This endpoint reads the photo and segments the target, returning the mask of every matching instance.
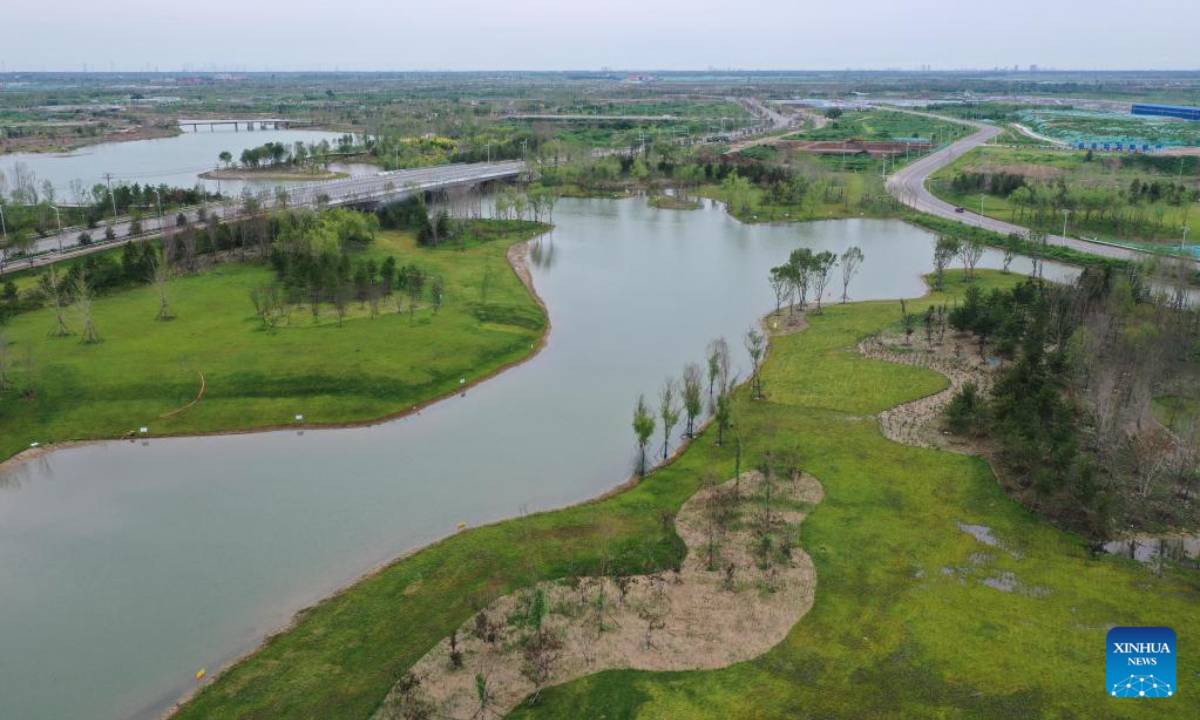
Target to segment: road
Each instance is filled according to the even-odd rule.
[[[402,198],[415,190],[435,190],[458,185],[515,177],[525,170],[525,163],[520,160],[491,163],[457,164],[387,172],[317,183],[294,183],[286,187],[288,207],[312,207],[322,204],[329,206],[361,204]],[[103,226],[89,231],[95,242],[87,246],[78,245],[79,228],[39,239],[32,253],[43,253],[26,259],[16,259],[0,267],[0,272],[39,266],[61,259],[96,252],[129,239],[130,219],[113,224],[117,239],[112,242],[103,242],[105,230]],[[243,203],[236,198],[224,203],[209,205],[208,211],[225,220],[238,219]],[[141,220],[143,232],[134,239],[143,240],[161,235],[160,219],[152,217]],[[281,201],[272,190],[260,196],[264,207],[278,206]],[[161,222],[174,226],[178,210],[166,213]],[[190,222],[198,222],[198,208],[182,211]]]
[[[926,187],[927,180],[937,171],[949,165],[966,153],[994,138],[1002,132],[1002,128],[928,113],[900,110],[974,127],[977,132],[928,155],[893,173],[886,182],[887,191],[905,205],[921,212],[1007,235],[1014,233],[1024,236],[1029,232],[1028,228],[984,216],[967,210],[958,213],[955,206],[934,196]],[[1051,234],[1047,239],[1048,244],[1066,247],[1095,255],[1126,260],[1141,260],[1153,255],[1124,247]]]

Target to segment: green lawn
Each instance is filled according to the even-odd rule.
[[[80,343],[78,314],[70,313],[75,334],[65,338],[51,337],[55,319],[49,309],[17,316],[0,330],[9,339],[17,390],[0,393],[0,458],[7,458],[30,444],[115,437],[145,425],[153,435],[230,430],[290,423],[298,413],[309,423],[342,423],[383,417],[458,388],[460,377],[476,378],[528,354],[545,329],[545,315],[506,262],[506,248],[535,231],[531,228],[486,242],[472,242],[466,250],[418,248],[410,233],[385,232],[358,257],[395,255],[399,265],[413,262],[446,281],[446,302],[436,317],[428,300],[411,318],[389,301],[375,320],[356,303],[341,328],[331,305],[315,321],[306,306],[291,312],[291,325],[265,332],[249,298],[250,288],[270,281],[273,273],[263,264],[221,264],[204,273],[170,280],[168,289],[175,321],[156,322],[157,296],[151,285],[126,291],[94,301],[95,322],[103,343],[87,345]],[[201,403],[168,418],[159,417],[195,399],[201,371],[208,385]],[[486,267],[490,275],[486,307],[482,302],[481,284]]]
[[[1171,625],[1183,649],[1196,646],[1200,590],[1195,574],[1154,575],[1131,561],[1090,557],[1081,538],[1059,532],[1006,499],[983,460],[898,445],[881,437],[873,413],[945,388],[946,380],[932,371],[864,359],[853,350],[858,339],[899,322],[897,301],[830,306],[804,333],[775,339],[764,372],[769,399],[756,402],[739,392],[734,416],[737,430],[746,440],[745,464],[756,463],[766,449],[791,449],[825,486],[826,498],[806,521],[801,541],[818,566],[817,604],[782,644],[761,658],[716,672],[607,672],[553,689],[516,714],[550,718],[909,717],[1119,717],[1133,715],[1196,716],[1200,711],[1197,693],[1183,692],[1172,700],[1141,703],[1110,700],[1104,692],[1105,631],[1108,625]],[[733,473],[733,446],[715,447],[710,429],[673,463],[610,499],[470,530],[414,554],[302,614],[295,626],[216,679],[178,713],[181,718],[367,718],[406,669],[488,600],[541,579],[596,572],[609,559],[623,572],[638,572],[678,562],[682,549],[669,520],[710,468],[727,478]],[[984,546],[955,525],[955,521],[989,525],[1005,548]],[[1022,589],[1007,593],[980,582],[1008,570],[1014,573]],[[1187,684],[1200,670],[1193,654],[1181,654],[1179,676]],[[990,272],[981,274],[988,285],[1016,281]],[[962,293],[963,283],[949,282],[951,292]]]
[[[964,155],[954,163],[934,174],[929,186],[932,193],[949,202],[979,213],[982,195],[978,192],[956,192],[951,186],[952,179],[960,173],[994,173],[1003,171],[1027,175],[1026,183],[1048,186],[1062,181],[1069,190],[1064,207],[1071,209],[1067,231],[1070,235],[1096,237],[1102,240],[1161,243],[1176,247],[1181,239],[1181,226],[1200,222],[1200,210],[1191,203],[1173,204],[1167,201],[1130,203],[1115,192],[1127,190],[1134,180],[1144,183],[1182,183],[1195,190],[1200,188],[1193,161],[1186,157],[1179,173],[1172,158],[1139,159],[1095,154],[1089,162],[1085,152],[984,146]],[[1060,210],[1044,207],[1023,207],[1007,197],[988,193],[983,199],[983,211],[987,216],[1022,225],[1039,227],[1057,234],[1062,233],[1064,216]],[[1113,216],[1115,212],[1122,217],[1119,223]],[[1154,162],[1161,168],[1144,164]],[[1058,191],[1047,190],[1048,196]]]

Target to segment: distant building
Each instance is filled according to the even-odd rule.
[[[1134,104],[1131,111],[1133,115],[1164,117],[1170,117],[1193,121],[1200,121],[1200,107],[1151,104]]]

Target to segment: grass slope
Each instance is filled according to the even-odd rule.
[[[338,423],[368,420],[394,413],[458,388],[460,377],[476,378],[528,354],[545,329],[545,315],[507,264],[507,247],[532,233],[528,231],[470,244],[466,250],[418,248],[411,233],[381,232],[374,246],[358,255],[382,258],[392,253],[401,265],[412,261],[446,280],[446,302],[436,317],[429,307],[401,315],[390,301],[375,320],[357,302],[341,328],[330,305],[315,322],[306,306],[292,311],[292,324],[273,333],[264,331],[248,296],[250,288],[271,281],[271,270],[260,264],[222,264],[205,273],[170,280],[169,293],[174,321],[156,322],[157,297],[153,286],[140,287],[94,301],[94,318],[103,343],[82,345],[77,334],[64,339],[50,336],[55,321],[49,309],[15,317],[4,330],[17,366],[16,386],[37,390],[32,399],[15,392],[0,393],[0,459],[9,457],[30,444],[113,437],[145,425],[156,435],[243,429],[287,423],[299,412],[310,423]],[[208,383],[202,402],[167,419],[160,416],[195,399],[201,371]],[[490,268],[487,305],[480,303],[484,268]]]
[[[983,460],[900,446],[881,437],[873,413],[944,389],[946,380],[932,371],[864,359],[853,349],[860,338],[899,321],[898,302],[833,305],[802,334],[775,339],[764,370],[769,401],[752,402],[739,392],[734,421],[746,441],[746,467],[769,448],[794,450],[826,487],[826,500],[806,521],[802,542],[819,569],[816,605],[782,644],[760,659],[719,671],[687,673],[607,672],[547,691],[538,706],[519,709],[516,715],[544,717],[705,717],[1126,716],[1200,713],[1195,693],[1152,703],[1113,702],[1103,694],[1105,625],[1173,625],[1184,648],[1197,643],[1197,579],[1183,575],[1156,577],[1130,561],[1089,558],[1083,541],[1040,522],[1005,497]],[[716,448],[709,429],[674,463],[612,498],[463,532],[402,560],[304,613],[289,630],[219,677],[178,713],[179,718],[367,718],[406,669],[488,600],[545,578],[597,572],[609,562],[620,572],[635,573],[679,561],[683,549],[669,522],[706,470],[733,475],[733,445]],[[955,526],[954,520],[987,524],[1022,559],[983,545]],[[979,582],[1005,569],[1042,594],[1004,593]],[[1200,667],[1183,654],[1179,677],[1192,678]],[[1014,278],[984,273],[987,285],[1011,282]]]

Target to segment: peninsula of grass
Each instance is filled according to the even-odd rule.
[[[659,209],[678,210],[694,210],[702,207],[702,203],[698,200],[675,195],[657,194],[651,197],[648,202],[649,206]]]
[[[892,443],[881,435],[874,413],[943,390],[947,380],[930,370],[866,359],[855,351],[861,338],[900,324],[899,301],[828,306],[803,333],[775,338],[763,370],[768,400],[754,402],[743,389],[735,396],[734,429],[743,439],[743,468],[755,466],[767,450],[790,452],[825,486],[825,501],[806,519],[800,543],[814,559],[818,574],[815,606],[779,645],[760,658],[717,671],[663,673],[612,670],[542,692],[539,702],[517,709],[517,717],[701,718],[826,717],[1041,717],[1190,716],[1200,714],[1200,695],[1182,692],[1168,701],[1115,703],[1105,692],[1105,632],[1114,625],[1175,627],[1181,648],[1200,643],[1200,578],[1170,569],[1160,575],[1132,561],[1091,555],[1083,538],[1057,530],[1006,498],[984,460]],[[419,551],[301,614],[294,626],[219,676],[176,713],[178,718],[369,718],[394,684],[422,656],[491,599],[545,579],[609,572],[635,574],[679,564],[683,550],[670,521],[709,470],[726,479],[734,474],[735,444],[716,447],[712,428],[700,434],[680,457],[630,489],[603,500],[473,529]],[[958,527],[958,522],[988,526],[1001,545],[986,546]],[[947,291],[915,304],[953,302],[967,284],[951,272]],[[1200,670],[1194,655],[1179,655],[1179,678],[1191,678]],[[1003,287],[1017,278],[986,271],[978,282],[986,287]],[[1016,584],[1010,592],[982,582],[1008,573]]]
[[[458,389],[462,378],[473,381],[531,354],[547,328],[545,313],[511,268],[505,255],[511,245],[543,231],[541,224],[498,221],[505,227],[485,225],[493,235],[477,232],[465,246],[421,247],[410,232],[379,232],[374,243],[350,259],[395,257],[398,266],[414,264],[445,283],[444,303],[436,310],[427,298],[410,314],[407,296],[402,314],[388,297],[373,319],[368,306],[352,300],[342,323],[328,303],[315,318],[307,305],[291,309],[290,319],[269,332],[256,314],[250,291],[272,281],[273,271],[264,263],[224,263],[198,274],[174,278],[166,284],[174,320],[157,321],[158,297],[152,284],[95,299],[92,312],[101,343],[82,344],[78,316],[68,313],[73,335],[54,337],[55,317],[49,309],[18,314],[2,328],[13,389],[0,393],[0,459],[8,458],[31,445],[120,437],[146,426],[151,436],[232,431],[291,424],[302,414],[307,425],[356,423],[386,417]],[[168,415],[196,400],[204,377],[203,398],[184,411]]]
[[[348,173],[337,171],[320,170],[312,171],[302,168],[291,168],[282,167],[253,169],[249,168],[234,168],[210,170],[200,174],[199,177],[207,179],[260,181],[321,181],[341,179],[349,177]]]

